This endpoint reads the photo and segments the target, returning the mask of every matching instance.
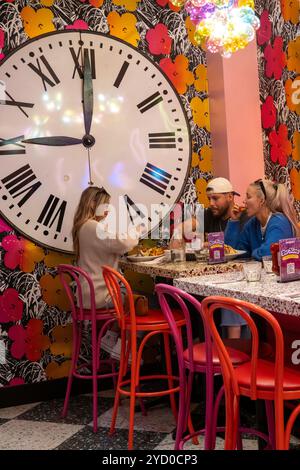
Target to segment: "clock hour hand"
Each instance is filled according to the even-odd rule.
[[[88,50],[84,50],[84,63],[83,86],[83,108],[84,122],[86,136],[90,134],[93,112],[93,89],[92,74],[91,67]]]
[[[83,143],[82,139],[75,138],[71,137],[61,136],[52,136],[48,137],[40,137],[22,140],[22,143],[30,144],[34,144],[50,146],[67,146],[81,144]]]

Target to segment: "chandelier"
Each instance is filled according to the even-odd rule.
[[[259,29],[260,23],[259,18],[255,15],[254,6],[254,0],[170,0],[173,5],[179,7],[184,7],[189,16],[191,21],[196,25],[194,37],[196,42],[199,46],[206,46],[207,50],[213,53],[219,53],[224,57],[230,57],[232,53],[244,48],[255,38],[255,30]]]

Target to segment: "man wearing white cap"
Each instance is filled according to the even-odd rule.
[[[204,218],[204,229],[205,233],[210,233],[214,232],[225,231],[226,226],[231,214],[232,210],[240,211],[240,207],[234,203],[234,195],[241,195],[235,191],[230,181],[222,177],[218,177],[209,181],[207,185],[206,191],[209,202],[209,208],[205,211]],[[241,219],[242,217],[241,224],[243,225],[247,219],[246,215],[242,214]]]

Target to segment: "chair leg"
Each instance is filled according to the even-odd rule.
[[[164,347],[165,353],[166,365],[167,375],[171,377],[173,372],[172,371],[171,357],[170,346],[169,337],[169,333],[163,333],[164,341]],[[176,403],[174,393],[170,393],[170,399],[171,407],[176,423],[177,421],[177,416],[178,416]],[[168,378],[168,385],[169,389],[174,388],[174,383],[172,378]]]
[[[283,400],[279,400],[275,398],[274,407],[275,405],[275,425],[276,445],[276,449],[274,450],[284,450],[285,446],[284,431],[284,411]]]
[[[92,323],[92,371],[93,393],[93,432],[96,433],[97,431],[98,409],[98,391],[97,370],[98,366],[97,347],[97,340],[96,325],[96,321],[93,325],[93,321]]]
[[[290,416],[287,423],[285,433],[285,450],[288,450],[289,448],[290,436],[294,423],[300,412],[300,405],[298,405],[293,411]]]
[[[273,401],[267,400],[265,400],[265,404],[267,420],[268,432],[269,438],[269,442],[272,450],[275,450],[276,446],[275,441],[275,431],[274,410],[274,405]]]
[[[79,338],[77,332],[76,327],[73,322],[73,344],[72,353],[71,366],[68,378],[67,387],[64,403],[63,408],[61,415],[63,418],[66,417],[68,410],[69,400],[72,386],[73,378],[73,374],[76,368],[77,360],[79,354],[80,344]]]
[[[121,333],[121,349],[120,362],[118,378],[115,397],[113,408],[111,425],[109,433],[112,434],[115,432],[115,427],[118,410],[120,401],[120,390],[121,384],[123,377],[125,374],[127,369],[125,366],[125,359],[126,337],[126,332],[122,330]]]
[[[213,420],[214,398],[214,379],[212,371],[211,372],[207,371],[206,376],[206,395],[205,408],[205,437],[204,450],[212,450],[212,436],[213,428],[212,430]]]
[[[215,449],[216,441],[216,434],[218,415],[219,409],[221,401],[224,395],[224,386],[222,385],[218,392],[217,396],[214,403],[213,417],[212,421],[211,440],[211,449],[213,450]]]

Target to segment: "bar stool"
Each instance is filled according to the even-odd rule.
[[[98,405],[98,379],[113,378],[114,385],[118,374],[115,367],[116,361],[112,359],[108,359],[100,360],[100,354],[101,340],[107,330],[116,320],[115,309],[96,309],[95,302],[95,294],[93,282],[88,273],[80,268],[70,265],[62,264],[58,266],[58,272],[70,303],[72,316],[73,334],[72,356],[64,404],[62,414],[62,418],[67,415],[69,401],[73,379],[74,377],[79,379],[92,380],[93,384],[93,431],[97,433]],[[86,322],[90,322],[91,326],[91,354],[92,358],[91,362],[86,361],[79,364],[79,357],[82,340],[83,329]],[[90,308],[87,309],[83,307],[82,292],[82,280],[84,280],[89,289],[90,304]],[[111,368],[111,372],[100,372],[102,365],[109,365]],[[81,370],[87,368],[91,369],[91,374],[85,373]],[[97,331],[97,323],[102,323],[98,333]],[[76,286],[77,298],[74,295],[74,286]],[[71,286],[70,277],[72,282],[73,286]]]
[[[136,316],[135,312],[133,295],[130,285],[122,275],[117,271],[108,266],[103,266],[103,276],[114,304],[121,332],[121,359],[117,387],[114,404],[110,432],[114,433],[120,398],[121,395],[129,397],[130,401],[129,431],[128,438],[128,449],[133,449],[133,439],[135,407],[136,398],[157,397],[168,395],[170,396],[171,407],[176,421],[177,419],[177,409],[174,394],[184,386],[184,382],[172,373],[171,357],[169,337],[171,333],[169,326],[162,313],[159,309],[149,309],[147,316]],[[140,375],[140,368],[143,351],[146,344],[149,339],[158,334],[163,334],[166,365],[166,374]],[[141,382],[146,381],[163,380],[168,381],[168,386],[162,390],[144,392],[140,391]],[[129,313],[124,311],[120,287],[120,285],[124,286],[128,295],[129,305]],[[181,312],[174,312],[176,327],[180,330],[185,324],[185,319]],[[130,379],[125,379],[127,368],[129,354],[131,355]],[[138,348],[137,347],[137,332],[144,332],[145,334]]]
[[[248,302],[220,296],[212,296],[204,299],[202,303],[203,311],[206,317],[212,334],[213,340],[218,352],[224,381],[226,402],[226,423],[225,448],[234,450],[236,446],[240,396],[246,396],[252,400],[263,399],[267,403],[274,404],[275,416],[275,427],[272,420],[268,420],[270,437],[275,433],[275,450],[281,450],[288,449],[290,432],[297,415],[300,411],[299,405],[290,416],[286,428],[284,422],[284,402],[288,400],[300,400],[300,372],[284,366],[284,342],[282,330],[278,322],[271,313],[260,307]],[[241,365],[234,367],[215,324],[214,313],[218,308],[228,308],[245,319],[251,332],[252,338],[252,350],[249,360]],[[275,339],[274,356],[267,359],[259,358],[259,337],[257,327],[252,317],[256,316],[263,320],[272,331]],[[251,311],[251,315],[247,314],[247,310]]]

